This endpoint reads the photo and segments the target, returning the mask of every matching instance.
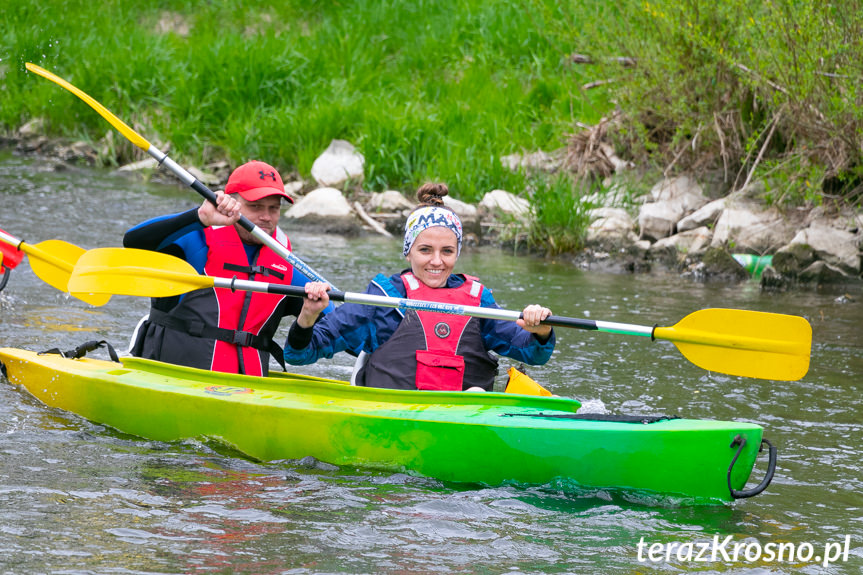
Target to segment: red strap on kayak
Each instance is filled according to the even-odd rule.
[[[10,270],[15,268],[22,260],[24,256],[24,252],[9,244],[3,241],[0,241],[0,251],[2,263],[2,267]]]

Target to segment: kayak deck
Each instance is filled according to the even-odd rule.
[[[122,358],[122,364],[90,358],[70,359],[11,348],[0,348],[0,362],[10,383],[22,386],[43,403],[141,437],[165,442],[198,437],[215,438],[258,460],[298,459],[310,455],[328,463],[419,474],[441,480],[496,485],[511,483],[537,485],[559,480],[587,488],[609,488],[652,492],[708,501],[731,501],[727,476],[734,454],[740,453],[729,478],[733,489],[742,490],[754,465],[762,437],[762,429],[755,424],[708,420],[670,419],[648,424],[572,419],[580,404],[570,399],[497,393],[426,392],[355,387],[339,381],[282,373],[265,378],[211,372],[136,358]],[[739,436],[746,440],[742,448],[732,444]]]

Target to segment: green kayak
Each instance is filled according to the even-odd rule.
[[[705,503],[727,501],[760,493],[770,481],[775,467],[775,449],[769,443],[769,466],[764,478],[755,488],[744,489],[762,445],[762,428],[751,423],[681,419],[619,418],[576,414],[580,403],[570,399],[501,393],[427,392],[354,387],[344,382],[291,374],[252,377],[204,371],[135,358],[122,358],[120,363],[90,358],[74,359],[11,348],[0,348],[2,372],[11,384],[20,385],[45,404],[140,437],[163,441],[197,438],[214,438],[258,460],[300,459],[309,455],[332,464],[417,474],[447,481],[486,484],[544,485],[553,482],[577,488],[622,490],[674,496]]]

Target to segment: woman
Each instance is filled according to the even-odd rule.
[[[430,312],[377,307],[358,304],[345,304],[317,321],[321,312],[329,303],[327,283],[311,282],[304,287],[307,295],[301,310],[289,332],[285,349],[286,362],[295,365],[309,364],[340,351],[371,354],[356,376],[357,385],[401,389],[446,390],[491,390],[497,370],[497,360],[489,351],[532,365],[545,364],[553,353],[555,338],[550,326],[539,324],[552,313],[548,308],[530,304],[524,310],[522,319],[512,322]],[[459,217],[442,203],[449,189],[443,184],[426,184],[416,192],[421,205],[407,218],[403,253],[411,268],[389,277],[379,274],[369,285],[365,293],[463,305],[498,307],[490,291],[471,276],[452,273],[461,249],[462,227]]]

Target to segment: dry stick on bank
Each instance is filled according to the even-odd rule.
[[[723,163],[723,182],[727,182],[728,178],[728,156],[725,144],[724,134],[720,126],[716,112],[713,112],[714,123],[720,144],[720,153]]]
[[[619,56],[607,58],[607,61],[615,62],[625,68],[634,68],[637,64],[637,60],[630,57]],[[570,54],[570,62],[578,64],[593,64],[595,60],[590,56],[576,53]]]
[[[690,144],[694,153],[697,141],[698,138],[702,130],[703,126],[699,123],[696,133],[689,143],[682,146],[671,162],[666,168],[663,172],[663,176],[667,178],[669,173],[671,169],[682,155]]]
[[[354,202],[354,207],[357,213],[363,221],[371,227],[376,232],[386,237],[392,237],[392,234],[390,233],[374,219],[370,217],[359,202]]]
[[[736,177],[733,188],[736,190],[745,188],[750,182],[754,173],[762,158],[771,140],[776,127],[782,114],[784,109],[784,104],[772,118],[770,129],[764,141],[754,162],[747,175],[746,179],[741,187],[742,188],[737,188],[737,183],[751,154],[751,150]]]
[[[581,86],[581,90],[585,91],[589,90],[605,85],[613,83],[618,81],[617,79],[611,78],[609,79],[592,81]]]

